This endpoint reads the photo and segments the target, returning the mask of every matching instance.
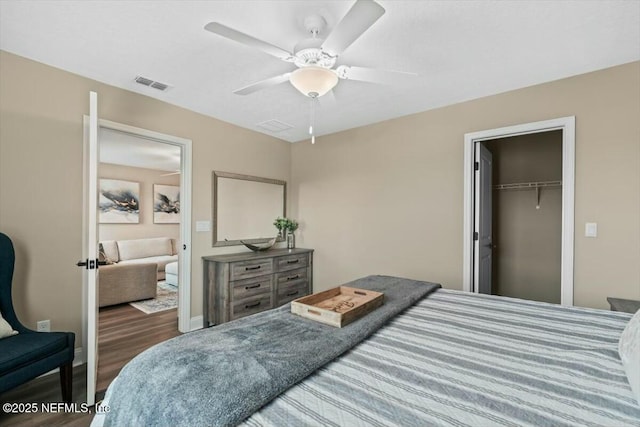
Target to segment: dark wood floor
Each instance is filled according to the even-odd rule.
[[[0,409],[0,426],[7,427],[25,427],[48,426],[84,427],[89,426],[93,418],[93,413],[75,413],[71,412],[49,413],[39,411],[35,413],[7,413]],[[40,403],[61,402],[62,398],[59,378],[59,374],[55,373],[31,381],[1,395],[0,402],[4,403]],[[74,368],[73,377],[73,400],[76,404],[77,410],[81,410],[80,406],[86,399],[86,365],[81,365]]]
[[[179,335],[177,327],[177,309],[150,314],[146,314],[126,304],[101,309],[99,315],[99,353],[97,394],[104,391],[123,366],[137,354],[158,343]],[[86,427],[91,423],[94,413],[46,413],[40,412],[36,413],[8,414],[0,410],[0,426],[22,426],[26,427],[45,426]],[[58,373],[33,380],[0,396],[0,403],[39,403],[58,402],[62,400]],[[74,368],[73,398],[79,412],[86,395],[86,364]]]
[[[154,345],[179,335],[178,328],[177,309],[168,310],[151,314],[146,314],[134,308],[127,303],[100,309],[99,318],[99,353],[97,391],[104,391],[126,363],[139,353]]]

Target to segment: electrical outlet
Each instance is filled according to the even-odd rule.
[[[50,332],[50,320],[43,320],[37,322],[37,331],[40,332]]]

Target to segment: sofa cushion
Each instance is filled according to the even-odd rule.
[[[146,258],[134,259],[123,261],[120,262],[120,264],[133,264],[156,263],[157,265],[157,272],[165,272],[165,266],[169,263],[174,262],[178,260],[178,255],[164,255],[162,256],[150,257]]]
[[[116,240],[111,240],[109,241],[103,241],[99,243],[99,260],[114,263],[119,261],[119,254]]]
[[[168,255],[171,256],[173,252],[173,246],[170,238],[150,238],[146,239],[122,240],[117,241],[118,252],[120,261]]]
[[[168,274],[178,275],[178,262],[169,262],[165,267],[165,272]]]
[[[32,363],[34,361],[45,358],[62,350],[67,347],[68,333],[34,333],[15,334],[0,341],[0,375],[15,368]]]

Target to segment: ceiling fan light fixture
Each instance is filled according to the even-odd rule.
[[[334,88],[338,82],[338,76],[332,71],[325,68],[314,66],[310,66],[296,69],[290,76],[290,83],[305,96],[316,97],[322,96]]]

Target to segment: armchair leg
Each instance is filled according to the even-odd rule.
[[[68,362],[70,363],[65,364],[60,367],[60,380],[63,400],[67,403],[72,403],[72,391],[73,373],[73,369],[72,362]]]

